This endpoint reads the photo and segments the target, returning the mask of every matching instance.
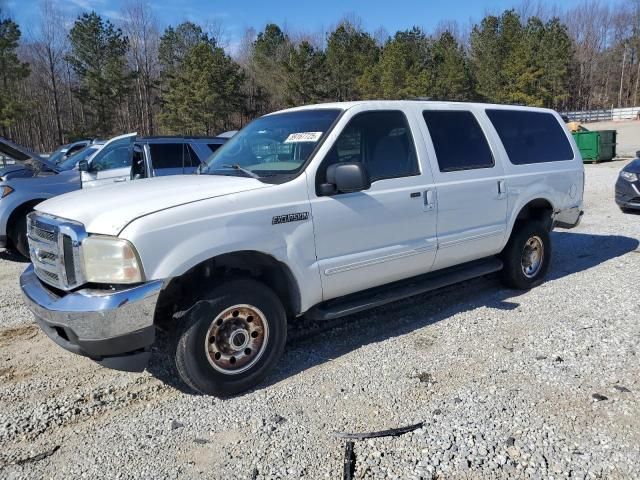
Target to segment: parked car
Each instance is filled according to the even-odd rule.
[[[26,232],[26,215],[39,203],[49,198],[83,188],[89,188],[149,177],[192,173],[216,149],[225,142],[225,138],[211,137],[139,137],[134,133],[116,137],[105,143],[97,142],[56,165],[10,142],[0,140],[0,151],[5,151],[21,158],[29,157],[22,167],[9,171],[6,177],[0,177],[0,248],[9,246],[15,248],[21,255],[29,256]]]
[[[640,211],[640,151],[636,153],[636,158],[624,167],[619,174],[615,187],[615,201],[622,211]]]
[[[305,315],[320,320],[333,319],[467,279],[499,271],[506,285],[523,290],[542,283],[551,261],[550,231],[555,227],[572,228],[580,222],[585,171],[579,151],[559,115],[552,110],[498,105],[416,101],[365,101],[300,107],[267,115],[250,123],[207,160],[199,175],[144,180],[138,183],[72,193],[43,202],[28,218],[32,265],[21,276],[21,289],[42,330],[62,347],[113,368],[135,371],[146,367],[157,326],[176,322],[171,355],[185,384],[205,394],[231,395],[255,386],[275,365],[285,346],[288,319]]]
[[[88,146],[95,142],[91,140],[82,140],[63,145],[46,157],[49,162],[55,165],[57,165],[61,163],[71,156]]]

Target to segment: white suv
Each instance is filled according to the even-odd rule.
[[[140,370],[146,366],[157,325],[172,321],[178,328],[172,352],[184,382],[200,392],[224,396],[237,393],[256,385],[276,363],[285,345],[287,319],[306,315],[321,319],[335,318],[459,281],[501,270],[506,284],[524,290],[542,282],[551,258],[550,232],[555,226],[572,228],[581,218],[584,171],[580,154],[557,113],[546,109],[465,103],[409,101],[364,101],[307,106],[269,114],[249,124],[207,160],[199,175],[147,179],[129,184],[71,193],[41,203],[28,219],[32,265],[21,276],[22,291],[42,328],[57,344],[115,369]]]

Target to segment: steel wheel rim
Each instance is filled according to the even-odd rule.
[[[269,329],[266,317],[261,310],[254,306],[245,304],[238,304],[225,309],[214,318],[210,325],[205,338],[205,353],[210,364],[215,370],[228,375],[239,374],[246,371],[256,364],[263,354],[268,343]]]
[[[521,266],[523,274],[528,278],[533,278],[538,274],[542,267],[544,256],[544,245],[539,236],[531,236],[525,243],[521,258]]]

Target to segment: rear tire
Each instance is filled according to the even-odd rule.
[[[286,343],[287,321],[283,305],[274,292],[263,284],[253,279],[237,279],[226,282],[212,290],[207,300],[197,302],[187,315],[175,343],[175,361],[178,372],[185,383],[200,393],[222,397],[231,396],[249,389],[258,384],[273,368],[282,354]]]
[[[23,256],[29,260],[29,247],[27,237],[26,212],[25,215],[20,215],[18,219],[15,222],[9,234],[9,238],[15,250]]]
[[[502,280],[504,284],[512,288],[524,290],[532,288],[542,283],[549,268],[552,250],[549,233],[541,221],[530,221],[515,228],[506,246],[501,254],[501,258],[504,264],[502,272]]]

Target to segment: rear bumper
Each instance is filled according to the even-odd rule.
[[[88,357],[107,367],[127,371],[143,371],[150,357],[150,347],[155,339],[155,327],[153,322],[157,300],[163,285],[163,281],[153,281],[125,290],[108,292],[85,289],[59,296],[43,285],[35,274],[31,264],[20,277],[20,284],[26,304],[34,314],[37,322],[45,334],[61,347],[74,353]]]
[[[560,228],[569,229],[577,227],[580,223],[584,213],[580,206],[575,206],[555,213],[553,217],[553,226]]]

